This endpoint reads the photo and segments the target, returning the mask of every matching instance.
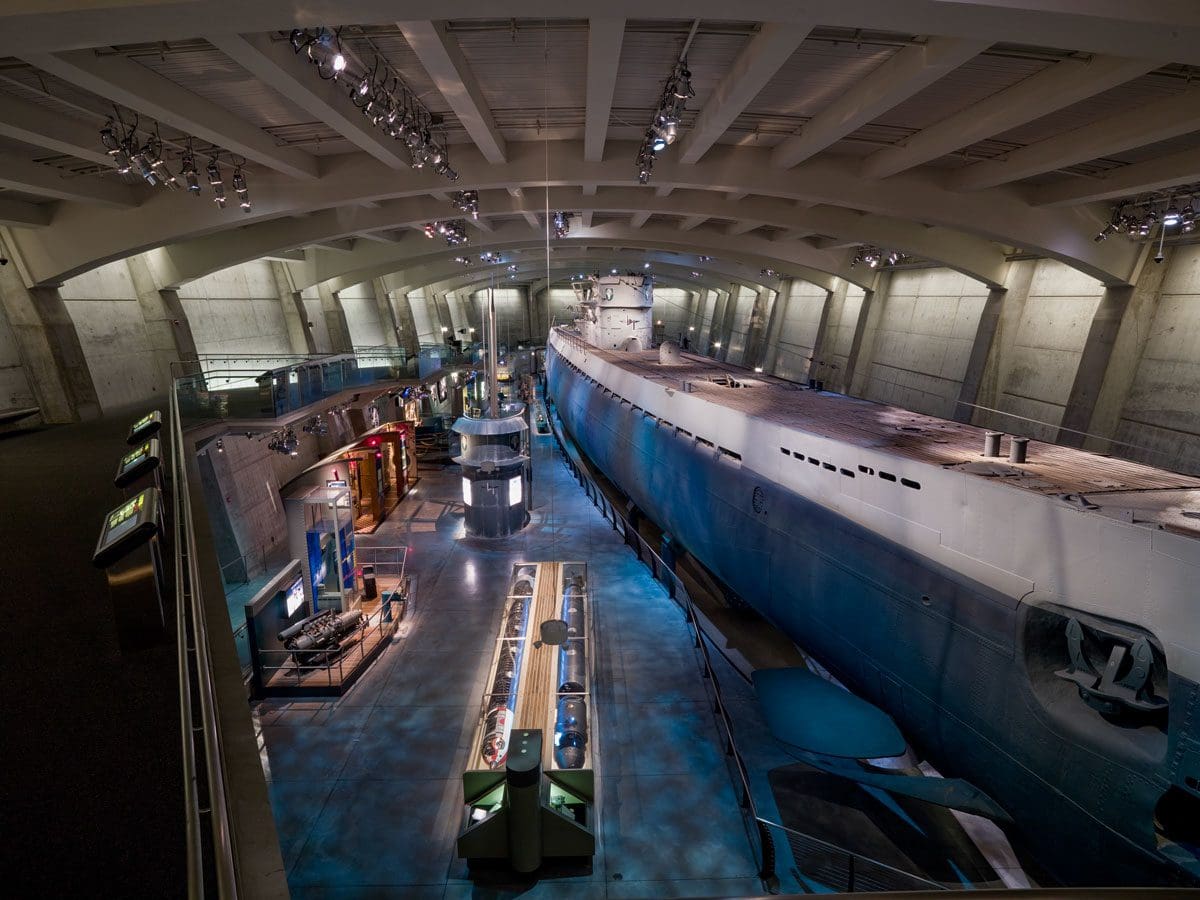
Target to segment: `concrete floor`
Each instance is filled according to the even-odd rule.
[[[605,522],[555,454],[552,437],[534,436],[534,516],[532,525],[513,539],[485,542],[463,538],[458,470],[422,469],[419,487],[364,545],[408,544],[415,600],[392,645],[348,695],[334,702],[267,702],[258,705],[273,803],[293,897],[313,897],[677,897],[758,895],[762,888],[691,641],[680,611]],[[524,883],[476,884],[453,850],[463,813],[461,782],[512,563],[556,559],[588,562],[596,630],[599,847],[591,874]],[[752,702],[747,690],[727,678],[742,703]],[[764,770],[758,786],[769,799]]]

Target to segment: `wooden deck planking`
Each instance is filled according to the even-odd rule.
[[[561,570],[561,564],[554,562],[538,563],[538,573],[535,591],[535,601],[529,615],[520,693],[514,729],[537,729],[543,731],[543,766],[549,766],[553,735],[545,733],[548,716],[555,694],[555,668],[558,657],[558,646],[537,645],[540,637],[540,623],[546,620],[559,618]]]
[[[797,432],[788,442],[788,450],[809,454],[804,445],[805,434],[828,438],[933,466],[950,467],[983,460],[1008,465],[1007,455],[986,460],[981,454],[986,429],[916,413],[867,400],[805,389],[794,383],[732,365],[684,353],[684,366],[660,367],[657,351],[618,354],[586,345],[586,352],[626,371],[669,388],[678,388],[682,380],[692,382],[691,396]],[[1200,508],[1200,479],[1139,463],[1054,444],[1030,440],[1027,463],[1021,465],[1022,476],[992,479],[1007,487],[1045,495],[1164,490],[1197,492],[1188,507]],[[1169,516],[1171,529],[1200,535],[1200,529],[1185,518]],[[737,388],[715,383],[713,378],[731,377],[750,386]],[[715,425],[712,433],[695,435],[721,445]],[[648,411],[661,416],[665,407]]]

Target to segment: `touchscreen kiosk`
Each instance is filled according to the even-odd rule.
[[[105,569],[119,644],[123,652],[137,651],[161,644],[166,638],[166,618],[162,602],[164,576],[159,535],[161,493],[157,487],[148,487],[107,513],[92,560],[95,566]]]
[[[107,568],[158,534],[160,493],[157,488],[149,487],[109,512],[93,555],[93,564],[100,568]]]
[[[114,479],[114,485],[119,488],[127,487],[145,476],[158,469],[161,463],[161,451],[160,442],[157,437],[152,437],[139,445],[121,458]]]
[[[159,432],[162,425],[162,418],[160,410],[154,410],[135,422],[131,428],[126,440],[127,444],[131,446],[138,445]]]

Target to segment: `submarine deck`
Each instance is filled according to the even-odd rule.
[[[1047,496],[1082,495],[1098,506],[1100,515],[1133,509],[1137,520],[1160,525],[1173,532],[1200,539],[1200,479],[1140,463],[1055,444],[1029,440],[1028,462],[1014,466],[1004,457],[990,459],[980,456],[986,429],[831,392],[813,390],[796,383],[690,353],[681,353],[682,365],[662,366],[657,350],[611,352],[584,343],[576,332],[561,326],[556,332],[571,344],[627,372],[676,391],[685,381],[690,383],[690,395],[756,419],[930,465],[996,479],[1007,486]]]

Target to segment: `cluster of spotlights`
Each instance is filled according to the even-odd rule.
[[[454,182],[459,176],[449,165],[445,137],[439,142],[431,132],[438,121],[409,88],[377,57],[372,68],[360,73],[352,72],[351,62],[342,50],[338,33],[320,27],[315,33],[303,28],[291,31],[290,41],[295,53],[305,54],[323,80],[341,81],[349,85],[349,96],[355,107],[386,135],[404,143],[409,152],[413,168],[429,167]]]
[[[268,449],[281,454],[294,457],[298,455],[299,439],[293,428],[288,428],[283,431],[274,433],[268,443]]]
[[[307,434],[318,436],[326,436],[329,432],[329,426],[319,415],[303,423],[302,431]]]
[[[647,184],[657,155],[676,141],[687,101],[696,95],[690,81],[691,74],[687,67],[686,59],[681,58],[675,65],[665,85],[657,110],[640,146],[636,159],[639,183]]]
[[[135,172],[149,185],[178,189],[182,178],[185,189],[195,197],[201,194],[200,176],[190,138],[180,160],[180,171],[178,177],[169,169],[163,155],[163,144],[157,128],[142,142],[138,137],[137,122],[126,128],[118,113],[117,118],[110,118],[100,130],[100,140],[119,174]],[[216,153],[209,158],[204,171],[218,208],[225,208],[227,201],[224,180]],[[232,177],[232,185],[243,211],[250,212],[251,206],[245,175],[240,164],[236,164]]]
[[[873,270],[881,265],[895,265],[906,257],[900,251],[883,249],[873,246],[865,245],[859,247],[850,263],[851,269],[859,264],[864,264]]]
[[[426,237],[432,239],[440,235],[445,239],[448,246],[456,246],[468,243],[466,224],[463,220],[450,220],[448,221],[436,221],[425,224],[423,230]]]
[[[479,216],[479,195],[477,190],[465,190],[458,191],[451,195],[452,204],[456,210],[463,213],[471,216],[471,218],[477,220]]]
[[[1197,216],[1190,196],[1181,209],[1175,198],[1171,197],[1165,200],[1151,200],[1134,203],[1121,203],[1113,207],[1110,220],[1094,238],[1096,242],[1104,241],[1111,234],[1125,234],[1134,239],[1149,237],[1161,222],[1163,236],[1168,229],[1175,229],[1182,234],[1194,232],[1197,222]]]
[[[555,238],[560,239],[566,237],[570,231],[570,220],[572,217],[572,213],[560,211],[555,211],[552,217],[552,224]]]
[[[765,267],[760,270],[760,275],[767,278],[780,278],[782,277],[779,272],[769,267]]]

